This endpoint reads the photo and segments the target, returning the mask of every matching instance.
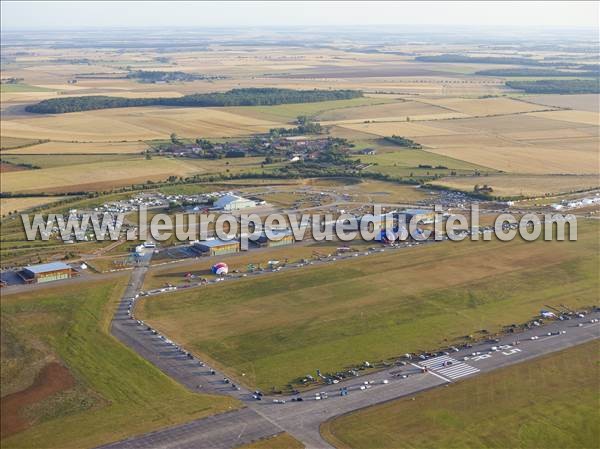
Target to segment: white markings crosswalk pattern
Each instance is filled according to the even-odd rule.
[[[473,366],[468,365],[464,363],[459,363],[461,364],[451,366],[437,371],[438,373],[444,376],[452,379],[456,379],[465,376],[481,371]]]
[[[434,369],[443,367],[444,363],[448,362],[452,364],[457,364],[461,362],[449,356],[444,355],[420,362],[419,364],[428,368],[429,369]]]
[[[479,369],[448,356],[444,355],[420,362],[419,365],[423,366],[430,370],[434,371],[441,375],[450,379],[455,379],[476,373],[480,371]]]

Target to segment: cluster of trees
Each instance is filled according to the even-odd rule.
[[[422,149],[422,145],[421,145],[414,141],[410,139],[401,136],[393,135],[392,136],[384,137],[384,140],[393,144],[404,147],[414,149]]]
[[[515,89],[523,90],[527,93],[540,94],[596,94],[600,93],[600,79],[592,79],[586,80],[580,79],[558,80],[549,80],[521,81],[507,81],[505,86]]]
[[[224,77],[199,74],[192,74],[179,71],[152,71],[139,70],[135,71],[131,71],[125,78],[140,80],[138,81],[145,83],[170,82],[181,82],[199,80],[210,80],[221,79]]]
[[[362,92],[355,90],[303,90],[268,88],[243,88],[223,92],[200,94],[193,94],[175,98],[130,98],[103,96],[93,96],[58,98],[44,100],[36,104],[27,106],[26,111],[34,113],[46,113],[53,114],[102,109],[147,106],[209,107],[232,106],[252,106],[315,102],[356,98],[362,96]]]
[[[486,194],[491,193],[494,191],[492,187],[486,184],[485,184],[481,186],[477,184],[474,187],[473,191],[476,193],[482,193]]]
[[[319,134],[323,132],[323,129],[320,123],[312,121],[309,117],[303,116],[299,116],[297,119],[297,126],[293,128],[276,128],[270,129],[269,133],[270,137],[292,136],[310,134]]]

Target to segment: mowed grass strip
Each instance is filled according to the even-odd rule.
[[[289,434],[284,432],[268,438],[262,439],[246,445],[236,447],[235,449],[304,449],[305,447],[302,443],[294,438]]]
[[[598,269],[598,223],[580,221],[578,242],[524,242],[519,239],[509,242],[449,242],[389,252],[373,256],[281,273],[146,299],[140,306],[140,315],[173,339],[225,369],[229,374],[261,388],[281,387],[319,368],[322,372],[335,371],[351,365],[387,359],[412,351],[434,349],[481,329],[498,330],[501,326],[530,319],[548,304],[566,304],[575,308],[596,302],[599,290]]]
[[[600,350],[600,341],[591,342],[531,361],[508,367],[417,395],[414,399],[406,398],[370,408],[337,418],[322,425],[321,432],[329,442],[340,449],[465,448],[520,448],[524,449],[577,448],[597,448],[600,444],[600,409],[598,405],[598,383],[600,368],[597,356]]]
[[[68,368],[76,380],[76,396],[72,389],[48,398],[28,409],[25,414],[33,427],[2,440],[2,448],[83,448],[95,446],[238,407],[234,399],[191,393],[117,341],[109,332],[110,320],[127,280],[125,276],[104,281],[97,281],[84,284],[77,282],[22,294],[4,295],[1,302],[2,330],[2,395],[20,391],[28,385],[19,383],[21,378],[32,380],[43,365],[42,360],[58,360]]]

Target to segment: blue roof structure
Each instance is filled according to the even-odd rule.
[[[40,274],[54,271],[71,269],[70,266],[62,262],[53,262],[49,263],[41,264],[37,265],[33,265],[24,267],[24,269],[34,274]]]
[[[201,241],[197,243],[199,245],[211,248],[216,247],[233,244],[237,244],[241,243],[237,240],[228,240],[212,239],[214,240]]]

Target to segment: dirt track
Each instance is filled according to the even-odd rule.
[[[55,362],[51,362],[42,369],[31,386],[19,392],[8,395],[2,398],[0,406],[0,438],[4,438],[27,429],[31,425],[23,415],[23,410],[28,406],[39,402],[52,395],[61,391],[66,390],[74,386],[75,380],[67,368]]]

